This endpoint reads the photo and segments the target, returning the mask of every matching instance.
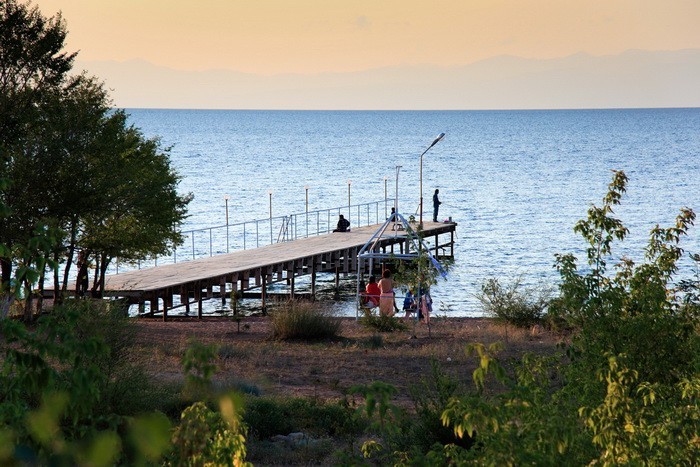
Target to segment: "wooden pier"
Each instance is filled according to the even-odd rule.
[[[284,282],[288,283],[290,297],[294,297],[295,278],[305,275],[311,275],[311,295],[316,293],[316,274],[321,273],[335,273],[337,287],[341,273],[356,273],[358,252],[381,225],[372,225],[353,229],[349,232],[326,234],[203,258],[190,261],[138,270],[107,276],[105,284],[105,296],[127,298],[131,304],[138,304],[141,313],[145,313],[148,303],[148,314],[161,315],[166,320],[170,309],[184,307],[188,315],[192,306],[197,308],[197,317],[202,318],[202,301],[219,296],[224,304],[228,293],[259,288],[264,310],[268,286],[273,283]],[[423,232],[435,256],[453,256],[456,223],[441,223],[425,222]],[[404,231],[397,231],[379,241],[378,248],[385,252],[408,253],[409,243]],[[449,240],[443,239],[448,234]]]

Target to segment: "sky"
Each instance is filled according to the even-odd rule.
[[[80,51],[80,60],[117,60],[142,59],[154,64],[181,70],[225,69],[262,74],[293,73],[348,72],[389,66],[425,64],[441,66],[457,66],[500,55],[542,59],[562,57],[580,52],[596,55],[616,54],[629,49],[656,50],[674,50],[700,47],[700,0],[469,0],[218,0],[37,0],[37,4],[46,15],[61,11],[69,26],[68,49]]]
[[[700,0],[511,0],[237,0],[34,0],[46,16],[61,11],[68,27],[67,50],[78,51],[80,62],[125,62],[137,60],[157,66],[184,72],[226,70],[264,76],[287,74],[314,75],[328,73],[346,74],[392,67],[428,66],[438,69],[462,66],[499,56],[510,56],[541,60],[561,58],[580,53],[596,56],[616,55],[634,49],[649,51],[676,51],[684,49],[700,49]],[[115,70],[113,80],[119,84],[128,82]],[[121,88],[119,96],[127,95],[129,90]]]

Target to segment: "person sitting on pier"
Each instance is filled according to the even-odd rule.
[[[342,214],[340,214],[336,229],[332,231],[335,232],[346,232],[350,231],[349,226],[350,228],[350,223],[347,219],[346,220]]]
[[[379,286],[376,282],[375,276],[369,276],[369,282],[366,287],[366,297],[367,301],[366,303],[368,308],[373,308],[379,306],[380,302],[380,298],[381,292]]]

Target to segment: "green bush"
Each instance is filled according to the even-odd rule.
[[[352,437],[357,435],[361,432],[363,427],[360,421],[354,418],[354,410],[344,401],[333,403],[327,403],[314,399],[296,398],[252,397],[247,400],[244,422],[250,427],[251,435],[258,440],[265,440],[275,435],[286,435],[293,432],[302,432],[315,437]]]
[[[407,331],[408,327],[402,319],[385,315],[375,315],[368,309],[363,309],[363,315],[358,322],[367,328],[379,332]]]
[[[56,307],[51,314],[41,316],[33,329],[17,321],[0,320],[3,356],[0,374],[0,425],[5,434],[11,433],[15,448],[5,453],[5,461],[27,457],[37,464],[109,463],[114,462],[137,463],[146,457],[151,460],[159,457],[154,447],[147,454],[131,436],[132,430],[151,422],[138,414],[170,402],[172,394],[155,401],[155,396],[169,394],[167,390],[155,390],[131,353],[134,330],[120,303],[88,300],[70,300],[65,305]],[[154,442],[163,437],[167,438],[168,422],[161,419],[152,430]]]
[[[341,320],[317,304],[291,300],[273,311],[272,318],[273,338],[284,340],[298,339],[303,340],[314,340],[334,338],[338,336],[342,325]]]
[[[682,209],[673,227],[652,229],[643,264],[623,258],[609,273],[613,241],[624,239],[629,232],[613,214],[625,191],[627,179],[623,172],[616,172],[601,207],[590,207],[587,218],[576,223],[575,229],[588,243],[586,267],[579,268],[577,258],[570,254],[557,256],[556,266],[561,276],[560,294],[551,304],[552,313],[576,330],[565,356],[538,358],[526,355],[517,367],[515,378],[499,362],[494,349],[473,345],[479,364],[473,375],[477,393],[451,400],[441,418],[459,435],[475,435],[478,449],[466,450],[445,447],[439,450],[457,464],[528,465],[694,465],[700,457],[700,371],[700,340],[697,321],[699,304],[696,281],[675,286],[677,263],[684,254],[678,243],[694,223],[695,215],[690,209]],[[493,376],[501,387],[488,394],[484,388]]]
[[[547,307],[550,299],[550,292],[544,287],[526,289],[522,286],[520,277],[509,284],[504,285],[494,278],[488,279],[481,287],[481,291],[477,296],[482,306],[483,311],[487,314],[516,327],[526,328],[540,322]]]

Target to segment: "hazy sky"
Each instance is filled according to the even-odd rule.
[[[292,73],[344,72],[398,65],[425,64],[443,66],[462,65],[498,55],[513,55],[529,58],[555,58],[583,52],[595,55],[616,54],[628,49],[671,50],[700,47],[700,0],[431,0],[199,0],[36,0],[44,15],[51,15],[60,10],[69,25],[68,50],[80,50],[79,58],[85,61],[142,59],[155,64],[181,70],[224,69],[263,74]]]

